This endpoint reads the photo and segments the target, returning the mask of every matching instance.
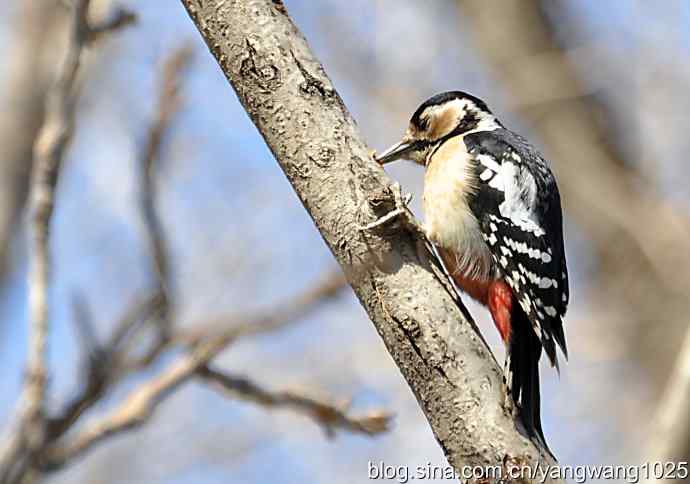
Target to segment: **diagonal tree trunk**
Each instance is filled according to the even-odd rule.
[[[352,118],[280,0],[181,0],[241,101],[347,276],[349,282],[417,398],[452,467],[460,474],[466,466],[514,466],[548,462],[518,431],[514,420],[503,408],[502,372],[473,324],[462,313],[453,296],[440,281],[419,241],[394,223],[364,232],[360,227],[396,208],[390,180],[372,159]],[[513,481],[532,482],[527,478]]]

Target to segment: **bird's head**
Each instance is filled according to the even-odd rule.
[[[457,91],[451,91],[435,95],[420,105],[411,118],[408,128],[402,140],[382,153],[375,155],[375,160],[381,165],[400,159],[408,159],[422,165],[427,165],[428,155],[439,145],[449,138],[455,136],[465,134],[471,131],[486,131],[495,129],[502,126],[482,100],[465,92]]]

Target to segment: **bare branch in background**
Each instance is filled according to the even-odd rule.
[[[59,414],[48,419],[47,426],[47,440],[52,442],[59,438],[73,426],[83,414],[96,404],[122,377],[126,376],[125,362],[129,338],[134,330],[135,326],[143,324],[154,316],[160,307],[161,301],[160,297],[156,296],[140,302],[135,302],[116,325],[111,337],[105,344],[100,345],[93,339],[92,347],[96,354],[89,353],[90,347],[85,348],[87,358],[84,377],[81,382],[82,387]]]
[[[436,275],[420,241],[394,223],[369,232],[359,229],[396,208],[392,182],[372,159],[349,112],[280,1],[252,0],[225,2],[218,0],[181,0],[244,106],[347,276],[350,283],[419,402],[450,463],[459,473],[465,465],[485,467],[518,461],[527,464],[552,462],[519,433],[512,415],[504,409],[502,373],[490,351]]]
[[[170,333],[171,305],[169,263],[169,256],[165,241],[160,212],[156,207],[158,193],[155,174],[158,170],[157,162],[159,161],[163,139],[173,117],[176,113],[181,103],[180,85],[183,72],[191,62],[193,51],[189,44],[176,49],[166,61],[158,92],[159,96],[154,118],[147,134],[146,143],[140,164],[142,185],[141,194],[141,207],[153,261],[157,287],[156,292],[160,294],[161,301],[158,322],[158,338],[162,341],[168,338]],[[149,359],[156,358],[154,353]]]
[[[49,90],[46,101],[45,118],[34,145],[34,159],[30,191],[30,265],[28,278],[29,296],[29,339],[26,376],[19,406],[19,430],[13,433],[3,452],[0,462],[3,472],[0,477],[3,482],[13,478],[13,467],[17,464],[27,464],[25,479],[32,480],[37,453],[44,444],[46,429],[45,403],[47,375],[46,360],[46,343],[49,331],[48,292],[51,263],[49,248],[49,230],[55,202],[54,198],[62,161],[74,131],[76,95],[75,83],[84,50],[88,43],[91,27],[88,22],[89,0],[76,0],[73,7],[72,21],[66,55],[53,87]],[[24,458],[19,457],[26,450]],[[121,26],[119,22],[112,26]]]
[[[141,162],[142,172],[141,208],[151,249],[157,287],[151,297],[134,303],[115,326],[110,340],[102,347],[98,358],[90,360],[83,387],[77,395],[67,406],[60,416],[51,419],[49,429],[51,441],[58,439],[90,408],[102,398],[108,389],[114,385],[133,368],[147,367],[164,350],[168,323],[169,299],[167,295],[168,259],[162,228],[155,205],[156,192],[154,176],[154,164],[159,157],[162,139],[180,103],[180,76],[191,58],[191,50],[187,45],[174,51],[165,64],[159,92],[159,98],[155,117],[147,134],[146,143]],[[128,361],[128,351],[147,322],[154,320],[158,322],[159,335],[158,340],[142,362],[132,366]],[[128,24],[133,15],[120,10],[107,24],[114,26]]]
[[[155,181],[156,163],[160,156],[163,137],[166,132],[173,117],[179,108],[181,102],[180,85],[183,72],[188,66],[192,59],[193,49],[187,45],[176,50],[167,60],[165,64],[159,90],[158,106],[155,112],[155,118],[150,126],[141,163],[142,197],[142,211],[147,230],[160,291],[164,294],[164,299],[169,300],[167,285],[169,274],[168,259],[159,212],[156,208],[157,188]]]
[[[252,402],[265,407],[275,407],[290,408],[311,418],[325,430],[327,437],[334,437],[337,430],[345,430],[350,432],[371,435],[379,434],[388,430],[393,415],[382,411],[373,411],[361,416],[349,416],[347,406],[339,406],[302,395],[292,391],[271,392],[263,388],[246,377],[233,375],[208,367],[201,367],[198,375],[208,384],[220,391],[225,392],[231,397]]]
[[[158,287],[153,296],[132,305],[115,326],[111,338],[100,346],[93,331],[90,313],[84,301],[75,298],[75,324],[86,355],[86,372],[80,391],[57,416],[47,416],[43,439],[38,446],[23,454],[19,447],[14,455],[15,460],[4,467],[4,482],[16,482],[31,473],[49,472],[61,468],[99,442],[144,423],[164,399],[208,364],[217,354],[238,337],[278,329],[299,319],[322,303],[335,296],[347,285],[340,272],[331,274],[303,294],[249,322],[228,324],[228,318],[221,318],[208,324],[197,324],[193,333],[157,339],[142,359],[132,360],[129,353],[135,344],[137,335],[151,320],[160,321],[170,305],[170,299],[165,297],[168,261],[161,224],[155,202],[154,164],[160,155],[161,142],[180,103],[180,76],[190,59],[191,51],[187,46],[173,52],[164,68],[157,111],[148,134],[142,164],[143,193],[141,205],[151,246]],[[139,386],[114,412],[96,419],[80,431],[75,429],[83,415],[98,402],[124,377],[130,372],[149,367],[159,354],[174,346],[187,346],[188,352],[175,361],[157,377]],[[326,404],[304,398],[298,404],[298,395],[284,405],[304,411],[310,406],[315,419],[318,410],[323,424],[331,417],[330,426],[373,434],[386,429],[387,416],[383,413],[367,415],[361,418],[351,418]]]
[[[42,457],[41,465],[45,471],[54,471],[109,437],[137,428],[149,421],[160,404],[177,389],[192,378],[232,342],[241,337],[274,331],[302,318],[332,297],[336,296],[345,285],[344,279],[339,275],[334,275],[298,297],[278,307],[271,308],[266,314],[244,322],[224,325],[226,329],[202,338],[195,342],[189,352],[172,363],[155,378],[140,385],[119,405],[113,411],[97,419],[75,435],[48,447]]]
[[[138,330],[147,323],[150,319],[154,318],[164,304],[164,298],[161,292],[157,292],[141,300],[136,301],[128,307],[124,314],[114,326],[113,332],[109,342],[105,346],[115,353],[117,360],[125,358],[128,347]]]

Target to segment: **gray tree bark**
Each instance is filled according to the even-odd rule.
[[[532,443],[518,432],[514,418],[503,407],[502,372],[474,325],[462,313],[453,295],[444,287],[417,238],[397,223],[362,232],[361,227],[396,208],[389,178],[372,159],[352,117],[280,0],[181,0],[251,118],[317,226],[421,406],[451,465],[460,473],[469,466],[500,467],[554,463],[541,455]],[[528,478],[513,481],[532,482]]]

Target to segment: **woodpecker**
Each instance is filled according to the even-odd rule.
[[[562,324],[569,300],[568,274],[564,249],[560,194],[548,162],[526,139],[504,127],[481,99],[460,90],[435,95],[423,103],[414,113],[402,140],[375,158],[381,165],[400,159],[408,159],[425,167],[423,198],[425,222],[421,229],[436,248],[448,272],[458,288],[488,308],[506,348],[505,378],[507,393],[515,403],[528,436],[550,452],[544,437],[540,418],[539,361],[543,348],[552,366],[558,369],[557,345],[567,360],[567,348]]]

